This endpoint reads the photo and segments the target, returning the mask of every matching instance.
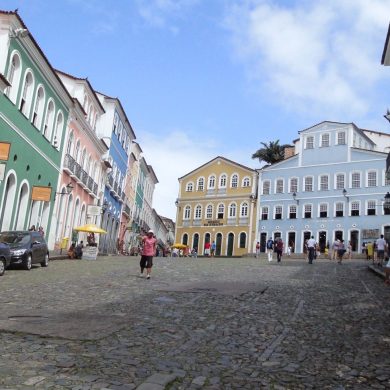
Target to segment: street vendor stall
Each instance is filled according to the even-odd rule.
[[[78,232],[83,232],[90,233],[91,235],[88,239],[88,245],[84,248],[83,249],[82,259],[87,260],[96,260],[97,258],[98,252],[98,248],[95,242],[94,241],[94,234],[105,234],[108,232],[93,224],[84,224],[86,225],[79,226],[73,229]]]

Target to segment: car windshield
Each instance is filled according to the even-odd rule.
[[[26,244],[28,243],[30,239],[30,235],[27,233],[0,233],[0,242],[3,242],[9,244]]]

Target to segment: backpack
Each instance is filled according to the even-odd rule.
[[[267,249],[272,249],[273,245],[273,241],[272,240],[268,240],[267,243]]]

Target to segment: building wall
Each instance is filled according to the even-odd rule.
[[[257,172],[253,170],[221,157],[217,158],[179,179],[179,197],[177,203],[175,242],[181,243],[197,248],[199,254],[203,254],[206,241],[215,241],[217,245],[217,254],[222,256],[241,255],[253,252],[255,235],[254,220],[256,213]],[[232,183],[233,175],[237,176],[237,186]],[[212,185],[212,177],[215,177],[215,186]],[[203,178],[203,190],[200,182]]]

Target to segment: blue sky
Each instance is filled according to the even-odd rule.
[[[78,77],[87,77],[95,89],[121,100],[148,163],[152,165],[160,182],[155,189],[154,206],[159,214],[175,219],[175,202],[178,192],[178,178],[215,157],[221,155],[253,168],[261,167],[259,162],[250,158],[262,142],[280,139],[281,143],[289,143],[298,136],[298,131],[323,121],[353,122],[360,127],[389,133],[390,125],[382,116],[390,105],[390,68],[381,66],[380,62],[390,17],[390,0],[322,0],[318,1],[211,0],[1,0],[0,7],[5,10],[19,9],[20,15],[54,67]]]

